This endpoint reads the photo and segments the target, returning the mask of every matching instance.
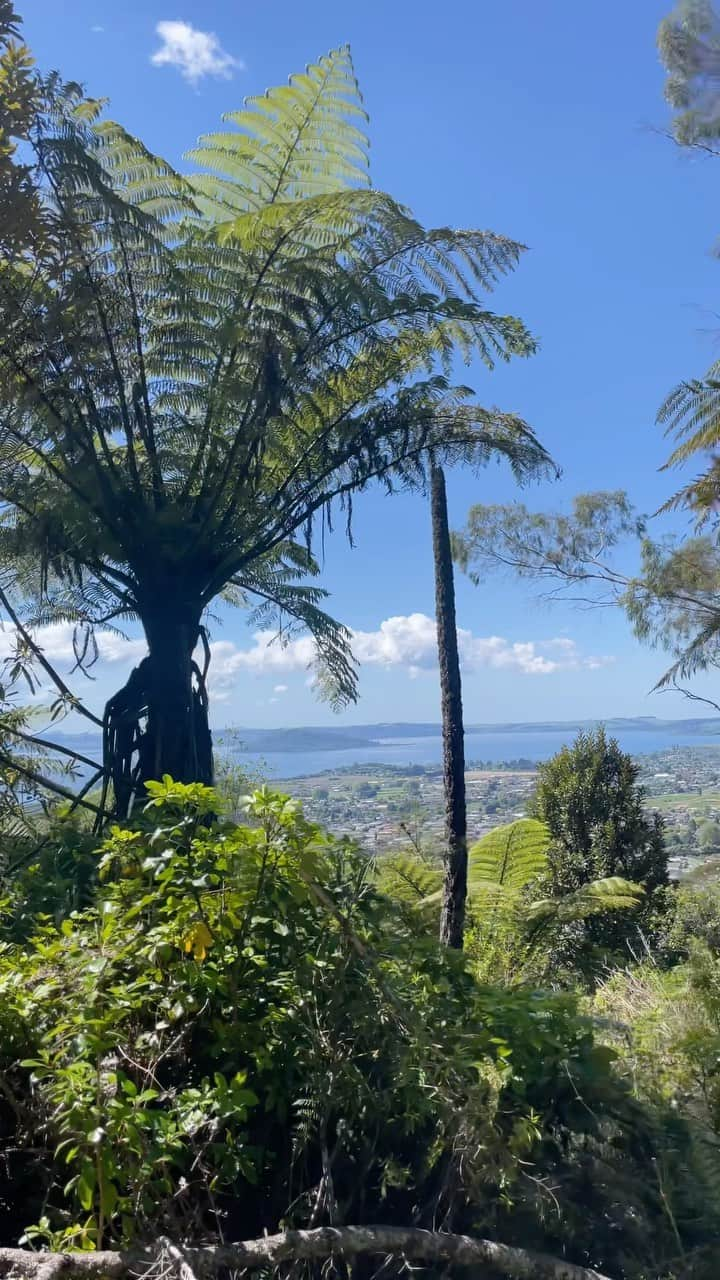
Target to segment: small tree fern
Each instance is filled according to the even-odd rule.
[[[574,890],[553,896],[534,897],[545,887],[552,837],[547,825],[536,819],[523,819],[491,831],[470,850],[469,896],[475,927],[475,953],[482,967],[493,967],[500,961],[507,972],[545,972],[548,964],[538,963],[542,952],[549,958],[553,943],[564,926],[578,923],[594,914],[637,908],[644,893],[642,886],[616,876],[591,881]]]
[[[469,890],[477,902],[485,893],[494,897],[517,898],[531,883],[539,878],[546,868],[549,834],[544,824],[534,819],[522,819],[495,828],[477,842],[470,850]]]
[[[644,893],[642,886],[617,876],[598,879],[556,896],[541,895],[545,887],[552,839],[546,824],[536,819],[522,819],[492,830],[469,849],[468,910],[470,921],[470,953],[479,970],[487,976],[515,977],[544,969],[537,961],[543,948],[548,955],[559,930],[595,914],[638,908]],[[380,889],[424,914],[437,909],[442,895],[440,870],[413,852],[388,859],[380,875]]]

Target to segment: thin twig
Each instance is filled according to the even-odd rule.
[[[71,702],[73,709],[102,728],[102,721],[85,707],[72,692],[47,659],[39,645],[34,641],[31,635],[13,608],[4,590],[0,586],[0,602],[7,613],[16,629],[39,663],[49,676],[63,697]]]
[[[30,744],[38,746],[50,751],[54,751],[81,762],[102,773],[102,766],[83,754],[72,749],[11,727],[3,724],[3,731]]]

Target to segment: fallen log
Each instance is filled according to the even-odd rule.
[[[0,1276],[22,1280],[119,1280],[151,1272],[169,1261],[184,1278],[216,1275],[219,1270],[252,1271],[284,1263],[311,1260],[323,1261],[335,1256],[347,1259],[364,1255],[398,1256],[410,1262],[482,1267],[497,1275],[518,1280],[610,1280],[596,1271],[543,1254],[487,1240],[455,1234],[381,1225],[293,1230],[240,1243],[186,1247],[160,1239],[155,1249],[69,1253],[34,1252],[22,1249],[0,1248]]]

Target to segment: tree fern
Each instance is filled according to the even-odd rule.
[[[193,180],[197,190],[207,200],[214,215],[219,217],[284,201],[294,201],[359,185],[368,185],[368,142],[364,129],[367,119],[348,46],[343,46],[308,66],[303,74],[291,76],[288,85],[270,89],[261,97],[248,97],[244,109],[228,113],[222,118],[236,126],[236,131],[205,135],[189,156],[212,173]]]
[[[59,78],[39,79],[26,128],[27,173],[42,230],[7,249],[1,270],[0,555],[27,623],[70,618],[85,637],[95,626],[141,619],[149,654],[106,708],[106,766],[122,813],[148,777],[168,772],[184,780],[212,778],[205,663],[192,655],[205,638],[203,618],[217,596],[279,620],[281,635],[303,626],[315,637],[320,689],[338,704],[355,698],[357,679],[346,630],[323,610],[313,545],[339,516],[351,535],[354,496],[377,481],[388,489],[424,486],[429,456],[441,464],[485,465],[492,457],[505,457],[519,480],[550,465],[531,429],[515,416],[479,405],[470,389],[451,381],[455,355],[487,364],[532,352],[533,340],[519,319],[489,311],[485,295],[517,261],[522,246],[487,231],[425,228],[394,199],[368,187],[366,119],[348,49],[340,49],[225,118],[232,128],[203,138],[191,155],[197,171],[185,177]]]
[[[535,819],[522,819],[493,829],[469,850],[468,877],[468,908],[472,924],[470,952],[485,976],[496,975],[499,966],[506,977],[515,976],[536,961],[540,950],[558,929],[598,913],[632,909],[639,905],[644,891],[642,886],[615,876],[589,882],[572,891],[552,897],[534,897],[542,888],[552,841],[547,825]],[[420,903],[425,906],[438,903],[442,892],[435,887]]]
[[[528,904],[525,910],[525,918],[532,931],[551,922],[572,923],[603,912],[632,909],[640,905],[644,891],[642,886],[617,876],[592,881],[557,898],[538,899]]]

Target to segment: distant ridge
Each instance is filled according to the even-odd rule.
[[[274,752],[343,751],[375,746],[389,739],[399,740],[441,736],[441,725],[434,723],[381,722],[371,724],[347,726],[337,725],[266,729],[240,727],[214,730],[214,742],[219,749],[232,748],[233,753],[252,753],[269,754]],[[528,733],[576,733],[603,725],[609,733],[626,731],[678,733],[707,739],[717,735],[720,742],[720,717],[695,718],[668,720],[650,716],[639,717],[529,722],[475,723],[466,725],[466,735],[477,733],[507,734]],[[98,752],[100,748],[100,734],[84,733],[50,735],[64,742],[71,742],[75,749]]]
[[[234,750],[240,752],[257,752],[319,750],[345,750],[378,744],[389,739],[407,739],[441,736],[441,726],[436,723],[380,722],[366,725],[310,727],[262,730],[243,728],[215,731],[215,744],[232,743]],[[644,717],[531,722],[484,723],[466,724],[465,735],[476,733],[507,734],[557,732],[573,734],[603,725],[611,735],[614,731],[662,732],[697,735],[701,737],[720,735],[720,717],[666,720],[649,716]]]

